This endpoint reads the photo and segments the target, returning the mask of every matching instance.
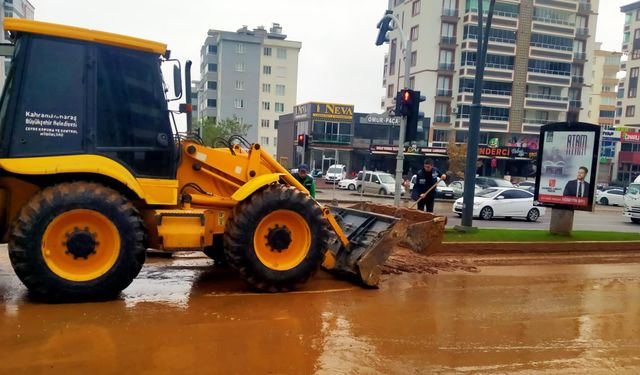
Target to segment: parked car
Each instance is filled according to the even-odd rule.
[[[364,186],[364,192],[371,193],[375,193],[383,195],[391,195],[395,194],[395,178],[391,174],[383,172],[365,172],[364,181],[360,183],[362,184],[357,186],[359,193]],[[401,186],[401,195],[403,195],[405,191],[404,187]]]
[[[445,181],[440,180],[436,188],[436,198],[449,199],[454,199],[454,193],[453,189],[452,189],[446,185]],[[411,179],[410,178],[409,189],[411,192],[412,191],[416,181],[417,175],[413,175]]]
[[[485,189],[491,187],[499,187],[510,188],[515,187],[510,182],[503,179],[479,176],[477,177],[476,178],[476,184],[482,188],[483,189]]]
[[[522,181],[516,185],[516,187],[521,188],[527,190],[528,187],[535,187],[535,181]]]
[[[449,184],[449,188],[453,189],[454,198],[459,198],[463,196],[464,190],[464,181],[460,180],[462,181],[456,181],[452,182]],[[474,194],[482,190],[482,188],[476,184],[475,187],[475,192]]]
[[[533,207],[533,194],[522,189],[512,188],[487,188],[474,196],[473,216],[485,220],[489,220],[495,217],[503,217],[507,218],[518,217],[522,217],[531,222],[538,220],[540,216],[545,215],[545,209],[541,207]],[[453,206],[453,212],[460,216],[462,215],[463,198],[456,200]]]
[[[607,205],[624,206],[624,190],[620,188],[611,188],[613,189],[608,189],[604,191],[597,190],[595,196],[596,203],[603,205]]]
[[[346,178],[346,166],[341,164],[334,164],[329,167],[324,175],[324,180],[328,183],[336,183],[341,180]]]
[[[344,179],[339,182],[337,186],[340,189],[355,190],[359,189],[358,188],[362,183],[363,172],[361,170],[356,177],[349,179]]]
[[[311,172],[311,176],[314,178],[322,177],[322,170],[320,169],[313,169]]]

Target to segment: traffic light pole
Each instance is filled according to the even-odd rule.
[[[398,208],[400,205],[401,194],[403,178],[402,177],[403,173],[404,147],[407,124],[407,116],[403,116],[401,120],[399,134],[398,149],[396,165],[394,204]],[[411,40],[405,37],[401,31],[400,34],[405,46],[404,61],[404,88],[409,88],[410,76]],[[399,25],[399,22],[395,21],[397,25]]]

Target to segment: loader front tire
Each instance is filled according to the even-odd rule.
[[[119,192],[96,183],[73,182],[59,184],[46,188],[34,196],[23,208],[13,224],[9,242],[9,256],[16,274],[34,296],[54,302],[92,300],[114,298],[134,280],[145,261],[145,233],[142,221],[136,208]]]
[[[228,261],[252,287],[262,291],[271,292],[289,291],[306,282],[319,268],[324,258],[329,235],[328,224],[322,213],[321,208],[306,194],[292,187],[281,185],[272,185],[256,193],[235,207],[232,217],[227,221],[225,235],[225,248]]]

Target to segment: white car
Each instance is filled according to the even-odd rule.
[[[445,182],[441,180],[438,184],[436,188],[436,198],[454,199],[454,191],[451,187],[447,187],[447,186]],[[413,175],[410,181],[409,188],[409,190],[413,190],[416,180],[416,175]]]
[[[604,191],[596,191],[595,199],[596,203],[603,205],[609,205],[624,206],[624,190],[620,188],[621,189],[615,188],[611,188],[613,189],[608,189]]]
[[[507,218],[516,217],[522,217],[529,221],[536,221],[545,214],[545,209],[541,207],[533,207],[533,194],[523,189],[511,188],[503,188],[491,187],[483,190],[477,193],[474,198],[473,216],[485,220],[489,220],[495,217],[503,217]],[[462,215],[463,198],[459,198],[453,205],[453,212],[460,216]]]
[[[361,185],[362,181],[355,178],[351,179],[346,179],[340,180],[337,186],[338,189],[355,190]]]
[[[360,180],[361,184],[356,187],[359,193],[364,185],[364,192],[369,193],[376,193],[382,195],[395,195],[395,178],[391,174],[383,172],[365,172],[364,181]],[[405,193],[404,187],[401,186],[401,196]]]
[[[346,166],[341,164],[335,164],[330,166],[326,172],[323,177],[326,183],[336,183],[341,180],[346,178]]]
[[[465,181],[462,180],[458,181],[454,181],[449,184],[449,188],[451,188],[452,189],[454,194],[454,198],[459,198],[463,196],[464,190],[464,182]],[[479,185],[475,185],[475,193],[477,193],[483,189]]]

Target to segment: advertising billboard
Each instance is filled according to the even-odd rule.
[[[591,211],[593,206],[596,181],[600,140],[600,126],[584,123],[553,123],[541,127],[535,195],[535,205],[565,209]]]

